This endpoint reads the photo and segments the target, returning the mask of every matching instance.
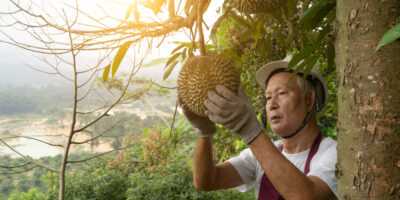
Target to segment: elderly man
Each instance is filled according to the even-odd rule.
[[[283,60],[270,63],[263,66],[256,74],[257,81],[265,90],[266,103],[265,107],[271,130],[282,139],[273,143],[264,132],[261,124],[258,120],[246,95],[241,85],[237,96],[223,86],[216,86],[216,92],[210,92],[205,103],[208,117],[200,117],[191,113],[182,105],[185,116],[196,129],[198,138],[194,155],[194,184],[197,189],[208,191],[234,187],[244,191],[253,188],[257,199],[333,199],[338,196],[336,186],[337,182],[334,172],[336,161],[336,142],[330,138],[325,138],[318,132],[316,114],[326,105],[327,97],[327,90],[324,82],[316,69],[312,70],[306,80],[298,76],[290,80],[291,73],[284,71],[291,59],[288,57]],[[212,150],[213,134],[216,130],[215,123],[221,124],[240,136],[249,147],[243,151],[238,156],[216,165],[213,162]]]

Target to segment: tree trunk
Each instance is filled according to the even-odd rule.
[[[400,199],[400,69],[400,41],[395,41],[375,52],[376,46],[386,31],[393,26],[400,15],[400,0],[392,0],[370,1],[366,0],[337,0],[337,27],[336,50],[338,81],[338,103],[339,107],[338,118],[338,161],[336,174],[338,178],[339,199]]]

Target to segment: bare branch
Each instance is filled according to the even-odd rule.
[[[48,72],[37,68],[32,66],[33,65],[28,64],[24,62],[23,61],[24,65],[25,65],[33,70],[43,73],[51,75],[58,75],[58,73],[56,72]]]
[[[177,87],[169,87],[163,86],[159,84],[154,82],[151,80],[150,81],[151,83],[161,88],[168,89],[177,89]]]
[[[110,127],[101,133],[94,137],[84,141],[80,142],[71,141],[71,144],[82,144],[95,140],[100,137],[107,133],[112,129],[118,125],[121,124],[119,123],[126,119],[126,117],[121,119],[120,120]]]
[[[39,142],[52,146],[56,146],[64,148],[64,146],[60,144],[53,144],[39,139],[27,136],[12,136],[10,137],[0,138],[4,140],[7,139],[23,138],[25,138],[38,141]]]
[[[109,151],[93,156],[85,159],[80,160],[76,160],[68,161],[68,163],[74,163],[85,162],[92,159],[108,154],[114,152],[130,148],[134,146],[135,145],[131,145],[126,147],[125,147]]]
[[[134,68],[133,68],[131,73],[129,77],[126,85],[124,89],[118,99],[110,106],[109,107],[104,113],[94,120],[86,125],[74,131],[74,133],[82,131],[89,127],[101,119],[108,114],[109,111],[119,103],[122,98],[125,94],[135,73],[133,72]],[[142,64],[144,59],[143,57],[139,65],[140,67]]]
[[[93,77],[95,77],[98,73],[99,70],[95,70],[95,72],[93,72],[87,80],[81,84],[76,87],[80,88],[84,86],[90,81],[91,81]],[[84,95],[84,96],[78,99],[78,101],[79,101],[86,97],[86,95]],[[92,86],[94,82],[94,79],[91,84],[91,87],[90,86],[89,91],[90,89]]]
[[[110,27],[103,23],[99,20],[92,17],[92,15],[88,14],[87,13],[82,11],[82,10],[77,9],[78,12],[82,14],[86,17],[87,17],[93,21],[93,22],[98,23],[104,27],[96,27],[98,28],[109,29]],[[73,8],[75,7],[68,5],[67,5],[68,7]],[[88,25],[85,24],[81,24],[86,26]],[[92,26],[94,25],[89,25]]]
[[[26,172],[32,170],[38,166],[36,165],[32,167],[22,171],[16,172],[0,172],[0,174],[18,174]]]
[[[203,9],[205,2],[205,0],[199,0],[197,12],[197,22],[199,34],[199,39],[200,55],[204,56],[206,55],[206,51],[204,41],[204,36],[202,27],[203,17],[202,18],[203,13]]]
[[[98,111],[102,110],[110,106],[107,105],[107,102],[105,105],[97,108],[93,110],[88,111],[84,112],[86,111],[76,111],[77,114],[91,114]]]
[[[27,162],[25,163],[20,165],[12,166],[8,166],[0,165],[0,168],[11,168],[9,169],[14,168],[18,168],[23,167],[29,164],[31,164],[31,162]]]
[[[57,137],[61,136],[68,137],[66,135],[62,134],[56,134],[54,135],[25,135],[23,136],[34,137]]]
[[[55,74],[59,75],[65,79],[69,81],[73,81],[72,79],[67,76],[63,73],[59,71],[57,66],[58,64],[58,63],[57,61],[57,65],[54,65],[51,63],[43,56],[42,60],[41,58],[37,58],[44,62],[49,66],[55,70],[56,72],[50,74]],[[61,59],[60,58],[62,57],[56,57],[62,61],[65,61]],[[37,70],[38,71],[42,72],[43,71]],[[55,56],[60,56],[58,55],[57,55]]]
[[[178,101],[176,101],[175,112],[174,110],[173,120],[171,124],[170,130],[169,137],[171,137],[173,128],[174,127],[175,117],[176,119],[176,114],[178,106]]]
[[[15,149],[9,145],[2,139],[0,139],[1,142],[10,149],[19,155],[26,160],[31,162],[32,163],[36,164],[36,165],[47,169],[53,172],[58,173],[60,172],[56,170],[43,164],[39,163],[36,161],[22,154]]]

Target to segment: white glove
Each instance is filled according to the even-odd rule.
[[[211,136],[215,133],[217,129],[214,122],[210,121],[211,120],[207,117],[204,117],[197,115],[196,114],[192,112],[184,106],[178,96],[178,101],[180,106],[182,110],[184,115],[190,124],[194,127],[196,132],[198,136],[203,137],[207,137]]]
[[[216,88],[216,92],[212,91],[208,93],[208,99],[204,103],[207,108],[206,114],[207,114],[212,122],[218,123],[238,134],[243,140],[248,145],[263,129],[261,124],[258,120],[250,102],[247,97],[245,93],[243,85],[240,85],[238,91],[238,96],[237,96],[226,88],[224,86],[218,85]]]

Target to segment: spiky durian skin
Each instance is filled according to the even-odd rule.
[[[268,13],[272,13],[278,10],[284,4],[286,0],[230,0],[227,2],[230,2],[231,6],[235,8],[240,12],[247,14]]]
[[[231,91],[237,94],[238,88],[240,84],[240,75],[232,63],[224,58],[215,56],[193,56],[186,61],[181,70],[178,77],[178,95],[183,104],[192,112],[200,116],[206,116],[204,113],[206,109],[204,102],[207,98],[208,92],[212,90],[215,91],[215,87],[218,85],[223,85]]]

